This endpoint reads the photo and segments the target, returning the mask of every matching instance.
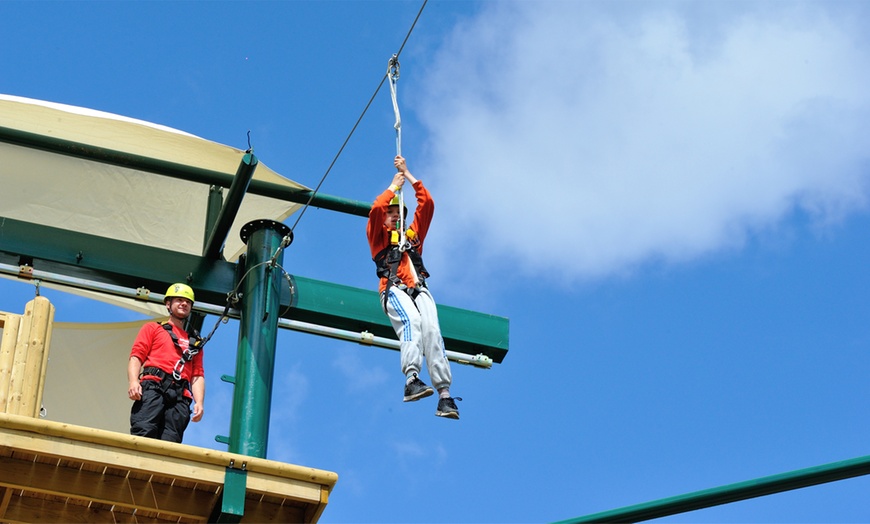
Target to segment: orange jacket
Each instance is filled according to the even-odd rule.
[[[367,236],[373,258],[384,249],[390,245],[390,233],[395,227],[389,229],[384,225],[389,204],[395,193],[388,188],[376,198],[370,211],[367,226]],[[417,203],[414,215],[410,224],[406,224],[406,229],[412,230],[415,234],[414,244],[418,253],[422,255],[424,241],[431,223],[434,212],[434,202],[430,194],[421,181],[417,180],[412,186],[415,192]],[[409,258],[407,254],[403,255],[397,270],[397,275],[406,286],[413,287],[417,285]],[[387,285],[387,278],[380,278],[379,292],[383,292]]]

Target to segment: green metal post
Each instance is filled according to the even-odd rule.
[[[229,451],[250,456],[265,458],[267,449],[273,375],[280,303],[281,269],[270,264],[274,255],[276,264],[280,265],[283,258],[283,250],[276,256],[283,238],[291,231],[286,225],[270,220],[259,220],[246,224],[241,231],[241,236],[247,247],[244,277],[240,287],[242,291],[239,340],[237,356],[233,407],[229,441]]]

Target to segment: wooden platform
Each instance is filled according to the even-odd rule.
[[[17,415],[0,413],[0,522],[150,522],[202,523],[212,521],[221,513],[221,503],[228,477],[241,478],[244,491],[244,515],[239,522],[316,522],[326,506],[329,494],[337,481],[335,473],[257,458]]]

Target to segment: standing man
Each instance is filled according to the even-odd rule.
[[[393,177],[391,185],[374,201],[367,225],[367,237],[380,281],[379,289],[383,307],[400,341],[401,369],[406,378],[404,393],[404,402],[416,401],[431,395],[435,392],[418,377],[425,356],[431,381],[440,394],[436,416],[458,419],[459,413],[454,398],[449,397],[452,377],[441,334],[435,301],[426,285],[427,272],[421,258],[423,246],[434,212],[434,204],[430,194],[421,181],[412,176],[402,156],[395,156],[394,164],[398,171]],[[402,246],[403,235],[398,230],[400,212],[407,218],[407,207],[400,211],[398,193],[407,179],[415,191],[417,203],[413,220],[406,229]]]
[[[199,338],[195,337],[193,341],[184,328],[184,321],[190,316],[194,300],[194,291],[186,284],[176,283],[169,287],[164,297],[164,301],[170,316],[167,322],[149,322],[142,326],[131,350],[127,371],[129,384],[128,397],[134,401],[131,411],[131,434],[180,443],[184,432],[191,419],[191,399],[194,403],[192,420],[197,423],[203,416],[205,389],[203,362]]]

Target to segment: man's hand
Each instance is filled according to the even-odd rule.
[[[138,378],[136,380],[129,383],[128,392],[128,397],[132,400],[136,401],[137,400],[141,400],[142,396],[142,388]]]
[[[194,422],[199,422],[202,418],[204,413],[204,409],[201,403],[195,403],[193,409],[193,414],[191,420]]]
[[[194,422],[198,422],[202,419],[204,412],[205,382],[204,376],[196,376],[192,378],[191,386],[191,390],[193,397],[194,404],[193,408],[193,412],[191,420]]]
[[[141,400],[142,396],[142,388],[140,383],[139,376],[142,366],[142,362],[136,357],[129,357],[127,373],[128,375],[128,397],[133,401]]]

